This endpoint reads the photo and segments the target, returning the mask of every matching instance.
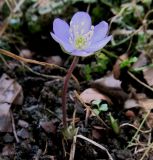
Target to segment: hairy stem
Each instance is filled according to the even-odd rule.
[[[76,65],[78,63],[79,57],[77,57],[75,56],[69,69],[64,80],[64,83],[62,95],[62,105],[63,119],[63,127],[66,128],[67,126],[67,122],[66,117],[67,119],[67,115],[66,108],[67,110],[66,106],[67,102],[66,93],[67,93],[69,80]]]

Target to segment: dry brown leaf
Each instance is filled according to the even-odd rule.
[[[51,122],[40,122],[40,126],[44,129],[44,131],[48,133],[52,133],[55,134],[56,132],[56,126],[52,123],[54,122],[49,121]]]
[[[143,53],[141,54],[140,55],[137,60],[132,66],[133,69],[138,68],[145,66],[148,62],[148,60],[146,56],[147,55]]]
[[[94,100],[106,100],[110,105],[112,103],[110,99],[106,96],[105,95],[100,93],[96,90],[92,88],[89,88],[85,90],[80,94],[80,98],[85,102],[83,103],[88,103],[89,104]]]
[[[140,99],[142,100],[138,100],[139,104],[140,104],[141,108],[148,112],[148,111],[153,109],[153,99]]]
[[[111,73],[108,74],[102,78],[95,80],[94,84],[95,83],[98,83],[102,86],[109,88],[115,88],[113,89],[117,88],[115,89],[121,89],[121,82],[122,81],[118,80],[115,79],[113,74]]]
[[[153,113],[149,113],[148,118],[147,116],[147,120],[146,123],[147,121],[147,125],[149,128],[153,128]]]
[[[63,62],[61,57],[59,56],[51,56],[47,58],[46,61],[48,63],[54,64],[60,66],[62,66]]]
[[[4,74],[3,74],[0,80],[0,132],[11,132],[12,130],[11,120],[10,111],[11,104],[16,100],[16,104],[21,104],[23,101],[23,95],[21,86],[13,79],[11,79],[8,75]],[[20,102],[18,103],[17,99],[19,98],[20,100]],[[22,94],[22,101],[21,98],[18,96],[21,96]]]
[[[128,57],[128,55],[126,54],[122,54],[117,60],[114,66],[113,67],[113,72],[115,79],[119,79],[120,75],[120,65],[122,61],[127,59]]]
[[[147,68],[143,70],[144,79],[145,79],[149,86],[153,87],[153,68]]]
[[[133,99],[127,99],[124,104],[124,109],[129,109],[133,108],[140,107],[140,105],[137,100]]]
[[[113,75],[114,74],[110,73],[104,77],[94,81],[92,84],[92,87],[96,89],[101,93],[108,96],[110,99],[111,97],[112,102],[115,103],[120,104],[122,105],[128,97],[128,94],[124,92],[122,88],[121,87],[121,82],[120,80],[116,80]]]
[[[100,131],[93,128],[92,131],[92,135],[93,139],[97,139],[97,140],[101,139],[102,135]]]
[[[13,144],[8,144],[4,146],[2,150],[2,155],[4,156],[8,156],[15,155],[15,148]]]

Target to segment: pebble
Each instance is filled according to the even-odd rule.
[[[22,120],[19,120],[18,123],[19,126],[23,128],[28,128],[29,126],[29,125],[26,121]]]
[[[30,135],[27,129],[23,128],[21,130],[17,131],[17,135],[21,138],[23,139],[27,139],[31,136]]]
[[[4,142],[7,143],[12,143],[14,141],[14,137],[8,133],[4,135],[6,136],[3,137]]]

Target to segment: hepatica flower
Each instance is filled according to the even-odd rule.
[[[53,23],[53,31],[54,33],[51,32],[51,35],[55,41],[57,41],[65,51],[71,55],[75,56],[79,56],[84,57],[91,55],[102,48],[110,41],[112,36],[107,36],[108,28],[108,24],[104,21],[100,22],[98,25],[94,26],[93,26],[91,22],[91,18],[88,13],[84,12],[77,12],[72,18],[69,25],[64,21],[58,18],[55,19]]]

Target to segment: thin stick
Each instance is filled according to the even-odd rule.
[[[120,129],[121,128],[125,126],[129,126],[132,127],[137,130],[139,129],[135,126],[131,124],[127,123],[124,123],[120,125]],[[150,133],[151,131],[151,129],[144,131],[140,129],[139,131],[142,133]]]
[[[17,54],[12,53],[9,51],[2,49],[0,49],[0,53],[6,56],[10,57],[19,61],[21,61],[25,63],[29,63],[34,64],[45,66],[52,68],[56,68],[61,70],[65,72],[66,72],[66,69],[57,65],[44,62],[42,62],[35,60],[24,58],[20,56],[15,55]],[[79,83],[77,79],[73,74],[72,77],[73,79],[77,84],[79,87]]]
[[[40,73],[31,69],[30,67],[25,64],[23,64],[25,68],[31,72],[32,73],[38,76],[40,76],[44,78],[53,79],[63,79],[63,77],[59,76],[48,75],[46,74]]]
[[[142,127],[147,118],[150,113],[150,111],[148,111],[145,116],[141,123],[136,132],[132,138],[131,142],[130,140],[128,147],[127,145],[127,148],[131,147],[131,145],[136,138]]]
[[[19,143],[20,142],[16,132],[15,126],[14,119],[12,111],[10,111],[10,113],[12,124],[13,133],[17,143]]]
[[[103,150],[107,152],[105,153],[107,153],[110,160],[114,160],[113,159],[111,155],[106,148],[92,140],[83,136],[84,135],[76,135],[77,138],[80,138],[85,140],[89,142]]]
[[[141,81],[135,76],[130,72],[128,71],[127,73],[135,80],[142,85],[153,92],[153,88],[152,88]]]
[[[140,160],[142,160],[146,157],[144,156],[147,156],[148,152],[152,149],[153,145],[153,141],[147,148],[144,153]]]
[[[66,70],[65,69],[57,65],[44,62],[42,62],[35,60],[24,58],[20,56],[16,56],[18,55],[12,53],[9,51],[2,49],[0,49],[0,53],[4,55],[8,56],[19,61],[24,61],[22,62],[28,63],[37,64],[50,67],[51,68],[57,68],[62,70]]]

